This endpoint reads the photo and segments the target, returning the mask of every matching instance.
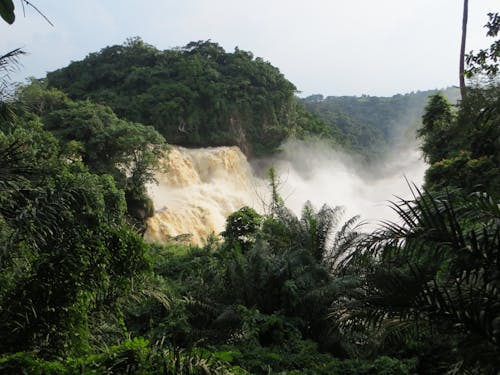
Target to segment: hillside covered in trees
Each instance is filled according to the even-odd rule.
[[[284,77],[277,68],[259,58],[254,58],[252,53],[237,49],[230,54],[217,44],[210,41],[193,42],[181,48],[161,51],[135,37],[124,44],[105,48],[99,52],[90,54],[82,61],[74,62],[67,67],[47,74],[47,87],[62,90],[73,100],[88,100],[109,106],[119,116],[127,120],[153,126],[172,144],[192,147],[238,145],[247,155],[264,155],[274,151],[287,136],[294,135],[301,137],[309,135],[328,135],[332,132],[321,122],[306,112],[295,99],[295,86]]]
[[[216,43],[209,41],[192,42],[184,47],[161,51],[135,37],[124,44],[108,47],[66,67],[47,74],[45,85],[65,92],[72,100],[87,100],[108,106],[121,118],[152,126],[172,144],[189,147],[237,145],[249,156],[263,156],[275,152],[286,138],[320,138],[368,161],[382,157],[393,145],[402,139],[414,138],[414,134],[419,125],[429,95],[435,94],[437,90],[419,92],[389,97],[326,97],[315,95],[302,99],[296,98],[296,87],[284,77],[277,68],[250,53],[236,48],[234,52],[227,52]],[[455,103],[459,89],[449,88],[442,93]]]
[[[245,206],[228,216],[223,233],[209,237],[205,246],[190,246],[174,241],[164,244],[147,244],[142,238],[145,220],[153,211],[145,186],[152,181],[169,142],[188,146],[238,144],[251,156],[275,152],[285,137],[327,137],[337,144],[368,156],[378,152],[371,144],[388,145],[392,129],[405,120],[403,107],[414,100],[422,107],[424,93],[387,98],[361,97],[295,99],[295,87],[282,76],[277,68],[240,50],[228,54],[213,42],[196,42],[180,49],[161,52],[135,38],[120,46],[108,47],[9,94],[0,86],[0,184],[0,374],[293,374],[384,375],[463,373],[495,375],[500,368],[500,232],[499,180],[500,98],[497,71],[485,65],[492,79],[479,86],[467,88],[465,96],[453,107],[440,93],[431,96],[423,111],[422,124],[417,131],[424,157],[429,163],[424,189],[413,188],[413,198],[392,203],[398,218],[367,232],[356,217],[343,219],[341,207],[314,207],[306,201],[299,216],[287,208],[279,190],[278,177],[271,167],[268,175],[270,198],[264,214]],[[0,70],[14,63],[19,50],[0,56]],[[492,37],[498,34],[500,17],[491,17]],[[5,2],[1,2],[0,15],[5,19]],[[482,72],[480,58],[475,74]]]
[[[335,96],[312,95],[300,100],[307,110],[314,114],[325,123],[331,129],[339,128],[344,148],[356,154],[360,154],[368,159],[381,157],[397,144],[406,143],[415,138],[415,131],[421,124],[421,118],[430,95],[440,92],[452,103],[456,103],[459,96],[459,89],[451,87],[444,90],[436,90],[422,91],[406,94],[400,94],[389,97],[379,97],[363,95],[359,97],[351,96],[333,97]]]

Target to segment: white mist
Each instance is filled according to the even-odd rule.
[[[379,163],[367,166],[343,153],[332,149],[320,143],[307,143],[296,141],[290,141],[283,146],[283,151],[279,158],[272,161],[280,178],[281,188],[281,194],[289,208],[299,215],[304,202],[308,200],[317,208],[324,204],[331,206],[344,206],[346,219],[359,214],[362,220],[366,221],[370,227],[382,220],[392,220],[396,219],[395,215],[388,205],[388,201],[411,197],[411,193],[408,183],[421,187],[426,166],[415,147],[397,147],[395,153]]]
[[[159,184],[150,186],[149,191],[158,212],[148,222],[147,240],[163,242],[180,235],[190,233],[190,242],[201,245],[210,233],[218,234],[224,229],[225,219],[230,213],[246,205],[263,212],[269,195],[265,169],[273,165],[277,173],[281,196],[292,211],[299,215],[305,202],[310,200],[317,209],[324,204],[331,206],[343,206],[346,212],[344,220],[358,214],[368,223],[367,228],[373,228],[378,221],[397,219],[387,203],[396,197],[409,198],[411,193],[406,180],[421,187],[426,166],[415,147],[396,147],[392,156],[379,163],[367,166],[355,161],[347,155],[320,143],[309,143],[297,141],[289,141],[282,146],[282,151],[277,157],[259,161],[260,173],[255,173],[238,147],[227,147],[192,149],[174,147],[167,162],[167,173],[158,176]]]

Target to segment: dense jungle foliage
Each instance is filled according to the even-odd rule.
[[[426,159],[430,166],[426,173],[426,184],[429,189],[443,189],[449,186],[460,187],[468,192],[485,191],[498,200],[500,195],[500,87],[497,83],[486,87],[474,88],[469,88],[466,97],[459,104],[457,110],[442,96],[438,94],[431,97],[423,119],[423,125],[418,133],[423,142],[422,150]]]
[[[422,91],[406,94],[400,94],[389,97],[378,97],[364,95],[360,97],[352,96],[335,97],[335,96],[312,95],[300,100],[307,110],[314,114],[332,129],[338,128],[344,148],[369,160],[381,158],[395,145],[406,144],[415,137],[415,131],[421,126],[421,119],[429,96],[439,92],[452,103],[456,103],[459,95],[459,88],[451,87],[442,91],[434,90]]]
[[[362,156],[366,161],[383,157],[390,147],[401,140],[414,139],[414,132],[419,127],[428,96],[437,92],[437,90],[419,92],[391,97],[326,97],[313,95],[301,100],[295,97],[296,88],[273,66],[248,52],[237,49],[231,54],[212,41],[193,42],[182,48],[160,51],[135,37],[122,45],[108,47],[66,67],[47,74],[48,87],[60,89],[74,100],[86,100],[110,106],[117,115],[128,120],[154,126],[170,143],[187,147],[237,145],[249,156],[259,156],[275,152],[284,139],[291,136],[299,138],[317,137],[327,139],[351,153]],[[449,88],[443,92],[454,103],[458,97],[458,88]]]
[[[248,155],[260,155],[272,153],[287,136],[328,135],[332,132],[323,123],[304,111],[294,97],[296,87],[284,77],[277,68],[248,52],[237,48],[230,54],[217,44],[210,41],[193,42],[181,48],[161,51],[137,38],[132,38],[124,44],[104,48],[100,52],[90,54],[83,61],[73,62],[69,66],[47,74],[47,86],[62,90],[75,100],[87,100],[109,106],[121,118],[153,126],[172,144],[192,147],[237,145]]]
[[[146,183],[154,181],[154,172],[159,169],[159,159],[167,149],[164,138],[151,127],[119,119],[109,107],[85,101],[73,101],[60,91],[48,88],[34,80],[31,85],[18,88],[16,95],[17,101],[12,104],[15,115],[15,121],[10,127],[18,128],[27,123],[35,123],[53,136],[58,149],[55,153],[59,158],[82,162],[92,173],[112,176],[118,188],[124,190],[127,206],[127,219],[130,224],[144,230],[144,221],[154,213],[153,204],[146,192]]]
[[[76,85],[66,94],[53,87],[50,78],[17,89],[12,97],[0,91],[0,374],[340,374],[497,374],[500,368],[500,207],[498,199],[500,109],[498,80],[467,89],[467,94],[455,108],[439,93],[430,97],[418,132],[423,152],[429,163],[424,191],[413,187],[414,199],[393,202],[399,221],[383,223],[371,233],[365,232],[357,217],[344,219],[341,208],[324,206],[318,209],[307,203],[298,217],[285,207],[274,170],[269,171],[270,202],[264,215],[246,206],[228,216],[222,237],[211,236],[203,248],[176,243],[146,245],[141,236],[144,221],[152,209],[145,193],[145,184],[152,180],[159,156],[167,147],[161,133],[168,136],[168,127],[153,129],[148,121],[124,114],[117,103],[123,99],[114,89],[106,94],[104,84],[94,81],[99,88]],[[129,45],[103,50],[87,62],[111,51],[127,54],[127,59],[170,58],[185,55],[188,71],[201,61],[203,47],[209,48],[209,60],[215,57],[212,43],[202,43],[163,54],[135,39]],[[256,114],[262,135],[278,123],[265,117],[282,105],[293,105],[293,95],[285,98],[279,85],[262,103],[264,112]],[[264,66],[274,78],[287,86],[274,68],[238,50],[232,58],[241,58],[250,66]],[[218,139],[217,130],[212,137],[193,119],[191,133],[204,136],[196,141]],[[12,63],[20,51],[0,56],[0,69]],[[260,147],[274,147],[279,137],[261,142]],[[259,133],[247,133],[257,151]],[[107,66],[101,79],[111,79],[112,68]],[[249,90],[259,90],[259,82],[248,81]],[[55,73],[62,81],[71,69]],[[138,57],[129,51],[137,46]],[[312,116],[300,108],[303,117]],[[82,62],[71,65],[80,70]],[[273,112],[277,119],[285,113]],[[210,107],[203,116],[217,109]]]

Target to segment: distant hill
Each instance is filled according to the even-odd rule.
[[[366,157],[380,156],[395,143],[409,137],[414,138],[416,128],[421,125],[421,117],[430,95],[441,92],[454,104],[459,98],[459,90],[455,86],[441,90],[418,91],[406,94],[399,94],[391,97],[361,96],[331,96],[313,95],[300,100],[308,110],[316,115],[330,127],[341,130],[345,146]]]

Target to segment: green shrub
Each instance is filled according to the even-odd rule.
[[[38,359],[33,353],[21,352],[0,357],[0,374],[11,375],[25,374],[34,375],[90,375],[135,374],[139,375],[174,374],[245,374],[246,371],[237,366],[229,366],[227,359],[233,359],[234,354],[214,353],[204,349],[194,349],[190,351],[165,349],[160,346],[150,345],[148,341],[142,338],[135,338],[125,341],[123,344],[111,347],[103,353],[93,354],[77,358],[69,358],[59,361],[46,361]]]
[[[345,360],[339,360],[333,361],[323,368],[318,373],[334,375],[398,375],[413,374],[414,364],[413,362],[404,362],[393,358],[382,356],[373,361],[355,359]]]
[[[38,360],[32,354],[23,352],[17,353],[0,357],[0,373],[4,375],[16,375],[20,374],[41,375],[63,375],[69,373],[65,365],[61,363]]]

